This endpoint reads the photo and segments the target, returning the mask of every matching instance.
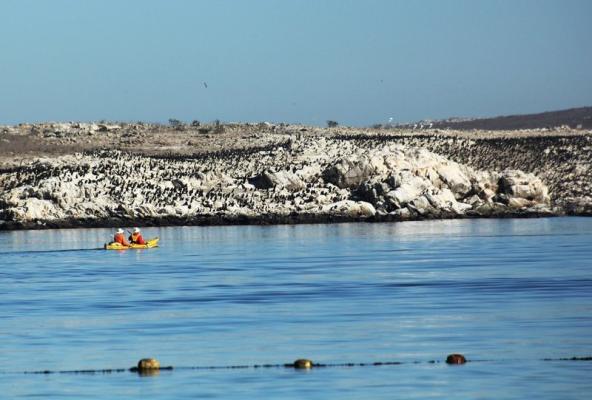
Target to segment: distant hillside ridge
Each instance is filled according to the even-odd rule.
[[[429,121],[423,121],[412,124],[399,125],[400,127],[413,128],[430,128],[443,129],[448,128],[458,130],[509,130],[532,129],[554,128],[563,126],[567,126],[574,129],[592,129],[592,107],[581,107],[555,111],[551,111],[534,114],[530,114],[503,116],[488,118],[465,119],[453,118],[445,120]]]

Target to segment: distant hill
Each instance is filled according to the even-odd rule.
[[[447,128],[459,130],[469,130],[473,129],[482,130],[511,130],[526,129],[549,128],[564,126],[568,126],[571,128],[592,129],[592,107],[582,107],[556,111],[552,111],[534,114],[515,115],[476,119],[453,119],[433,121],[428,122],[424,121],[414,124],[406,124],[405,127],[415,127]]]

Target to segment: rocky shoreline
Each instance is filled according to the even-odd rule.
[[[6,144],[35,142],[38,147],[22,158],[23,149],[5,155],[0,173],[0,230],[82,227],[249,224],[285,224],[366,221],[371,222],[450,218],[505,217],[533,217],[563,215],[592,215],[592,171],[592,133],[587,131],[476,132],[380,130],[346,128],[326,129],[295,125],[247,124],[171,127],[121,124],[117,125],[47,124],[0,128],[0,139]]]
[[[410,221],[432,220],[436,218],[418,216],[413,218],[402,219],[394,216],[377,216],[361,218],[327,213],[328,214],[305,214],[279,215],[269,214],[251,217],[242,215],[232,216],[217,215],[207,216],[176,217],[172,216],[145,218],[135,218],[115,217],[98,219],[94,218],[84,219],[40,220],[14,223],[10,222],[0,227],[0,231],[23,230],[58,229],[101,228],[132,227],[132,226],[149,227],[194,226],[261,225],[259,226],[273,225],[324,224],[347,223],[382,223]],[[502,212],[485,215],[454,215],[442,216],[436,219],[460,219],[493,218],[502,219],[515,218],[526,219],[531,218],[556,217],[561,215],[544,212],[537,213],[532,211],[524,212],[517,211],[512,213]],[[570,214],[572,215],[587,216],[592,214]]]

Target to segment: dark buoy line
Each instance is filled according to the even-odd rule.
[[[457,353],[452,353],[447,356],[445,360],[413,361],[408,362],[392,361],[380,361],[364,363],[315,363],[311,359],[303,358],[298,359],[291,363],[277,364],[269,364],[210,366],[181,366],[177,367],[169,366],[161,366],[160,362],[154,358],[144,358],[139,360],[135,367],[127,368],[97,369],[65,370],[59,371],[47,370],[12,372],[35,375],[64,374],[108,374],[129,372],[136,373],[143,376],[150,376],[157,375],[162,371],[185,370],[218,370],[225,369],[229,370],[242,369],[278,369],[282,368],[298,370],[308,370],[318,368],[330,368],[371,367],[420,364],[424,363],[429,364],[434,364],[445,363],[449,365],[462,365],[471,362],[496,362],[496,360],[468,360],[463,354]],[[539,359],[539,361],[547,362],[552,361],[556,362],[577,361],[581,362],[592,361],[592,356],[572,356],[574,357],[556,358],[547,358]],[[10,372],[0,372],[5,374]]]
[[[25,371],[21,373],[27,374],[38,375],[61,374],[105,374],[122,373],[127,371],[127,369],[121,368],[115,368],[111,369],[99,369],[77,370],[69,370],[55,371],[49,370],[29,371]]]
[[[550,358],[543,359],[543,361],[592,361],[592,356],[576,357],[575,355],[574,357],[568,358],[558,358],[554,359]]]

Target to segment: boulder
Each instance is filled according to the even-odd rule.
[[[333,165],[323,171],[323,178],[327,181],[341,188],[354,188],[360,185],[364,181],[370,178],[375,172],[375,168],[369,160],[365,159],[360,160],[350,159],[341,159]]]
[[[324,213],[328,213],[333,215],[344,216],[355,218],[364,217],[371,217],[375,215],[376,211],[373,205],[369,203],[362,201],[343,200],[341,201],[323,206],[321,210]]]
[[[532,206],[535,205],[535,202],[531,200],[527,200],[526,198],[516,197],[512,197],[508,199],[508,207],[512,208],[517,209],[527,208]]]
[[[463,199],[471,191],[472,187],[471,182],[469,179],[461,169],[459,165],[455,163],[443,164],[437,168],[437,172],[442,181],[446,184],[453,193],[456,199]]]
[[[483,204],[483,200],[477,195],[474,195],[464,200],[463,203],[471,205],[473,207],[477,207]]]
[[[389,215],[391,215],[399,219],[403,220],[408,219],[412,217],[412,213],[410,209],[406,207],[398,209],[397,209],[389,213]]]
[[[451,189],[445,188],[441,190],[432,191],[428,191],[425,193],[425,197],[434,208],[439,209],[449,210],[458,203]]]
[[[302,189],[305,187],[305,183],[295,174],[291,172],[283,170],[283,171],[274,172],[266,170],[252,181],[254,185],[258,188],[266,189],[271,188],[280,188],[292,191],[297,191]]]
[[[514,197],[524,199],[538,203],[548,204],[550,200],[547,187],[543,184],[541,180],[531,173],[526,173],[519,170],[505,170],[500,174],[499,183],[499,194],[503,194],[510,198]]]
[[[420,215],[434,214],[435,209],[432,206],[429,200],[424,196],[419,196],[408,204],[407,207],[415,211]]]
[[[419,177],[411,175],[408,175],[401,185],[395,189],[386,193],[385,198],[393,204],[397,208],[401,208],[421,195],[430,185],[429,181]]]
[[[384,195],[392,190],[393,186],[389,185],[388,181],[383,181],[376,179],[371,179],[361,183],[355,192],[356,196],[375,205],[377,202],[384,201]]]

